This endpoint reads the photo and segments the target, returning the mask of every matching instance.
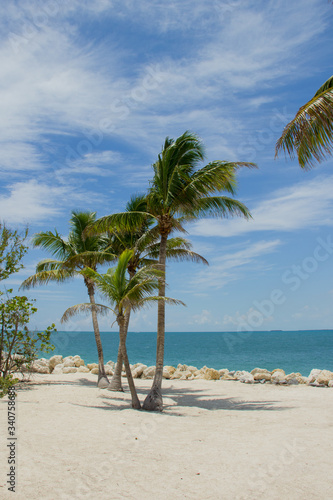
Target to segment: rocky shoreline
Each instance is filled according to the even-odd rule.
[[[245,371],[230,371],[227,369],[218,370],[204,366],[200,369],[193,366],[178,364],[178,367],[170,366],[165,366],[163,372],[163,378],[168,379],[193,380],[199,379],[212,380],[239,381],[246,384],[265,383],[279,385],[308,385],[318,387],[333,387],[333,372],[328,370],[312,369],[308,377],[298,373],[292,373],[286,374],[284,370],[278,368],[272,371],[260,368],[254,368],[251,372]],[[98,364],[92,363],[86,365],[83,359],[79,356],[68,356],[64,358],[60,355],[55,355],[49,359],[41,358],[35,361],[32,366],[32,372],[46,374],[62,374],[79,372],[84,373],[98,374]],[[131,366],[133,378],[148,379],[153,379],[155,372],[155,366],[148,366],[141,363],[137,363]],[[115,368],[115,363],[112,361],[108,361],[105,366],[105,371],[108,376],[112,376]],[[125,376],[124,370],[121,376]]]

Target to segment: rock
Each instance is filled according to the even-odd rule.
[[[295,373],[290,373],[284,377],[285,382],[286,381],[288,385],[298,385],[299,383],[299,382]]]
[[[145,368],[142,374],[142,378],[147,379],[152,379],[154,377],[156,368],[154,367],[156,366],[152,366]]]
[[[224,375],[229,374],[229,370],[227,369],[221,369],[219,370],[220,378],[223,378]]]
[[[187,370],[188,369],[193,375],[196,371],[198,371],[196,367],[192,366],[188,366]]]
[[[231,371],[229,371],[229,375],[232,376],[234,376],[235,372],[235,370]]]
[[[114,362],[110,360],[110,362],[109,360],[106,364],[111,366],[112,369],[116,368],[115,367],[115,362]]]
[[[180,379],[185,372],[182,371],[177,368],[172,374],[170,377],[170,379]]]
[[[204,379],[207,380],[218,380],[220,379],[220,375],[218,371],[214,369],[210,368],[208,368],[204,374]]]
[[[285,372],[282,370],[275,370],[277,371],[273,371],[271,377],[271,382],[275,384],[285,384],[287,383],[285,379]]]
[[[85,366],[80,366],[77,368],[77,372],[85,373],[89,373],[91,371]]]
[[[76,373],[78,369],[76,367],[68,366],[64,366],[62,370],[62,373],[66,374],[71,373]]]
[[[87,364],[87,368],[91,371],[91,370],[97,368],[98,370],[98,364],[96,363],[90,363],[92,364]]]
[[[52,372],[54,374],[62,374],[63,372],[64,365],[62,362],[61,364],[57,364],[54,368]]]
[[[309,382],[309,384],[314,383],[317,378],[321,372],[323,370],[317,369],[312,369],[310,373],[308,378]]]
[[[163,369],[163,378],[168,379],[170,379],[173,374],[176,370],[175,367],[166,365]]]
[[[185,380],[192,379],[194,378],[193,373],[189,370],[185,370],[187,371],[180,371],[181,375],[179,378],[181,380]],[[176,369],[176,371],[175,374],[177,371]]]
[[[262,371],[264,372],[256,372],[253,376],[255,381],[270,381],[271,379],[271,374],[270,372],[266,372]]]
[[[239,381],[243,383],[252,384],[254,383],[254,377],[251,373],[247,372],[245,372],[239,377]]]
[[[235,380],[239,380],[241,376],[242,376],[247,373],[250,373],[246,371],[236,371],[235,373],[234,371],[233,378]],[[230,376],[230,371],[229,374]]]
[[[333,380],[333,372],[332,372],[328,370],[322,370],[316,379],[316,380],[319,384],[323,384],[327,386],[328,386],[329,381]]]
[[[50,372],[49,365],[49,361],[44,358],[40,358],[40,359],[34,361],[31,366],[31,371],[37,373],[45,374],[49,374]]]
[[[55,355],[49,359],[49,367],[51,374],[54,369],[56,365],[64,363],[63,362],[63,357],[60,355]]]
[[[284,375],[285,375],[285,371],[282,369],[281,369],[277,368],[279,369],[274,369],[271,373],[272,376],[273,374],[279,372],[283,374]]]
[[[75,366],[74,359],[72,356],[68,356],[63,359],[63,363],[65,367],[73,367]]]
[[[328,383],[328,387],[333,387],[333,380],[330,380]]]
[[[114,372],[111,366],[109,365],[104,365],[105,373],[107,375],[112,376]]]
[[[252,370],[251,373],[254,376],[259,373],[265,373],[271,375],[271,372],[266,369],[258,368],[256,368]]]
[[[232,376],[229,374],[224,374],[221,378],[221,380],[231,380],[235,381],[236,379]]]
[[[98,375],[99,371],[98,365],[96,369],[96,367],[91,369],[90,372],[91,374],[95,374]]]
[[[147,368],[147,365],[141,364],[136,365],[138,366],[133,365],[136,367],[132,370],[132,374],[133,378],[140,378],[143,374],[144,370]]]
[[[84,366],[85,365],[84,360],[82,360],[80,356],[76,355],[73,359],[74,365],[76,367]]]
[[[181,365],[183,364],[178,364],[177,369],[177,370],[181,371],[185,371],[188,370],[188,366],[185,364]]]

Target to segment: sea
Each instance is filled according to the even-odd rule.
[[[167,332],[165,336],[165,353],[164,364],[176,366],[180,363],[195,366],[199,369],[204,366],[217,369],[227,368],[231,370],[245,370],[250,371],[256,367],[265,368],[271,371],[276,368],[282,368],[286,373],[299,372],[303,375],[308,375],[313,368],[333,370],[333,330],[319,330],[317,331],[271,331],[249,332]],[[59,331],[51,335],[51,340],[56,349],[50,354],[41,356],[48,358],[55,354],[60,354],[64,356],[79,355],[87,363],[97,362],[97,350],[93,332],[85,331]],[[156,348],[156,332],[129,332],[127,340],[128,357],[131,364],[139,362],[150,366],[155,364]],[[117,357],[119,337],[117,332],[101,332],[105,363],[110,360],[115,361]]]

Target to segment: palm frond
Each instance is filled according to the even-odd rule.
[[[71,272],[65,269],[50,269],[52,270],[47,270],[39,272],[35,274],[24,280],[20,287],[20,288],[24,289],[28,289],[33,287],[37,285],[43,285],[49,283],[50,281],[60,283],[67,281],[75,276],[75,272]]]
[[[40,247],[48,251],[52,254],[59,259],[63,260],[67,258],[71,253],[71,248],[68,242],[63,239],[56,229],[55,232],[49,231],[36,233],[32,238],[32,243],[34,247]]]
[[[184,216],[188,221],[201,217],[221,217],[226,218],[236,216],[242,216],[248,219],[252,217],[246,206],[242,203],[235,199],[223,196],[212,196],[210,197],[205,197],[197,200],[196,204],[192,208],[192,210],[186,213],[184,210]]]
[[[86,238],[89,236],[99,234],[106,232],[115,230],[120,231],[128,231],[135,230],[135,228],[140,227],[145,223],[147,217],[154,217],[148,212],[135,211],[131,212],[123,212],[102,217],[86,228],[83,233],[83,237]]]
[[[162,301],[170,305],[182,305],[186,307],[186,304],[180,300],[167,297],[157,296],[152,296],[148,297],[145,297],[136,303],[132,304],[132,308],[134,312],[135,311],[144,307],[150,306],[157,302]]]
[[[296,155],[301,168],[308,169],[314,166],[315,162],[320,162],[332,154],[333,148],[333,75],[320,88],[312,99],[299,109],[294,119],[288,123],[276,144],[275,157],[277,157],[281,150],[292,158]]]
[[[100,304],[82,303],[70,307],[66,310],[61,318],[61,323],[67,322],[73,317],[79,314],[84,313],[86,314],[91,313],[92,310],[96,311],[96,313],[100,315],[104,315],[104,316],[108,314],[110,310],[114,312],[110,307]]]

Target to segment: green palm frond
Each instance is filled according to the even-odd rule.
[[[75,276],[75,273],[69,271],[65,269],[50,269],[52,270],[47,270],[39,272],[35,274],[24,280],[20,287],[20,288],[24,289],[28,289],[33,287],[37,285],[44,285],[50,282],[55,282],[59,283],[67,281]]]
[[[55,232],[49,231],[36,233],[32,238],[32,243],[34,247],[40,247],[48,251],[57,258],[62,260],[67,258],[67,256],[71,253],[71,249],[69,243],[63,239],[56,229]]]
[[[123,212],[115,214],[108,215],[96,220],[93,224],[85,229],[83,233],[84,238],[91,235],[104,233],[104,232],[116,230],[121,231],[131,231],[138,227],[141,227],[144,223],[147,217],[151,217],[151,213],[146,212],[135,211],[137,212]]]
[[[144,307],[150,306],[160,301],[162,301],[170,305],[182,305],[186,307],[186,305],[183,301],[167,297],[157,296],[149,296],[151,297],[146,297],[142,299],[136,303],[132,304],[132,308],[134,312],[135,311]]]
[[[284,129],[282,135],[277,142],[275,156],[277,157],[281,150],[282,150],[292,158],[296,155],[299,163],[302,168],[307,169],[313,167],[314,163],[322,161],[332,154],[333,148],[333,75],[320,88],[312,99],[299,109],[295,117]]]
[[[66,310],[61,318],[61,323],[67,322],[73,317],[79,314],[86,313],[86,314],[91,313],[92,310],[95,310],[97,314],[102,315],[107,315],[111,311],[115,313],[115,311],[109,307],[101,304],[82,303],[70,307]]]
[[[211,196],[198,199],[196,203],[188,213],[184,212],[184,216],[188,220],[194,220],[200,217],[222,217],[226,218],[236,216],[242,216],[248,219],[252,217],[246,206],[242,203],[235,199],[223,196]]]

